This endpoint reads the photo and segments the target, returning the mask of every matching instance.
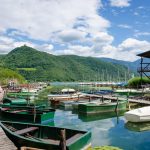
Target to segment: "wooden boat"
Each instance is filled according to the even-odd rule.
[[[86,95],[79,92],[75,92],[77,93],[71,93],[65,94],[67,93],[63,94],[49,94],[48,97],[49,101],[50,99],[51,105],[58,105],[61,103],[59,102],[66,101],[73,101],[80,100],[80,98],[84,98],[85,96]]]
[[[22,122],[31,122],[44,124],[48,124],[48,123],[53,121],[55,112],[55,109],[35,109],[37,108],[30,109],[32,108],[28,109],[15,108],[11,107],[13,108],[1,108],[1,114],[2,120],[10,120]]]
[[[127,101],[125,100],[117,100],[119,101],[102,103],[101,102],[97,103],[94,103],[90,102],[92,103],[83,104],[79,104],[78,109],[79,113],[88,114],[94,114],[98,113],[111,112],[123,110],[126,110]]]
[[[28,99],[26,98],[31,99],[35,96],[39,94],[27,92],[9,92],[11,93],[7,93],[7,97],[17,98],[21,98]]]
[[[25,99],[21,98],[13,98],[5,97],[3,100],[4,105],[6,103],[7,103],[11,105],[27,105],[28,103],[29,102]],[[33,102],[32,100],[31,102]]]
[[[96,103],[97,104],[101,102],[101,101],[102,100],[99,99],[90,101],[89,100],[77,101],[73,103],[72,102],[72,107],[74,110],[78,110],[79,105],[82,104],[88,104],[93,103],[91,104]],[[105,102],[106,102],[106,101],[105,100]],[[108,102],[108,101],[107,100],[107,102]]]
[[[139,108],[132,110],[129,111],[124,114],[124,115],[126,119],[127,120],[131,122],[146,122],[150,121],[150,106],[146,106],[146,107]]]
[[[63,145],[67,150],[79,150],[87,148],[89,145],[90,147],[91,132],[86,131],[82,131],[64,128],[54,127],[42,125],[28,124],[21,123],[7,122],[2,121],[0,124],[2,128],[10,140],[19,148],[23,146],[38,148],[48,150],[61,150]]]

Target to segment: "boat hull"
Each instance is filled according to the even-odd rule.
[[[124,115],[127,121],[128,120],[130,122],[149,122],[150,120],[150,116],[149,112],[150,110],[150,106],[146,106],[146,107],[136,109],[126,112]]]
[[[11,141],[19,148],[23,146],[38,148],[42,149],[51,150],[61,150],[60,145],[59,143],[55,143],[51,144],[50,140],[46,142],[42,140],[45,138],[47,138],[52,139],[56,141],[60,141],[60,133],[63,128],[54,127],[38,125],[25,124],[23,125],[28,127],[29,128],[31,126],[38,127],[39,129],[38,133],[34,133],[35,135],[38,134],[38,137],[36,138],[27,138],[27,137],[16,134],[8,129],[4,124],[3,126],[3,122],[0,124],[2,128]],[[88,145],[89,145],[91,137],[91,132],[74,130],[70,129],[65,129],[66,133],[66,149],[69,150],[80,150]],[[81,136],[71,141],[67,142],[67,140],[77,134],[82,134]],[[14,127],[18,126],[16,125],[17,123],[12,123],[10,122],[11,125],[14,124]],[[19,126],[23,126],[19,123],[18,124]]]
[[[79,104],[78,109],[79,113],[88,114],[95,114],[107,112],[112,112],[117,111],[126,110],[127,101],[119,101],[117,106],[117,102],[110,103],[104,104],[97,104],[93,103],[85,104]]]
[[[42,112],[38,110],[37,111],[35,115],[34,112],[30,111],[22,111],[22,113],[19,109],[18,112],[15,113],[14,111],[14,113],[10,111],[8,111],[2,108],[1,111],[2,121],[3,119],[6,120],[16,121],[23,122],[32,122],[44,124],[47,124],[53,121],[54,119],[55,110],[54,109],[50,109],[49,112],[44,112],[44,111]]]

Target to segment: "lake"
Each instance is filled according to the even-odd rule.
[[[55,126],[71,128],[73,129],[77,129],[88,130],[92,132],[92,138],[91,140],[92,146],[98,146],[107,145],[116,146],[125,150],[150,150],[150,130],[149,131],[145,131],[139,132],[137,131],[143,130],[150,129],[150,124],[150,123],[142,124],[132,124],[131,122],[129,125],[123,116],[118,117],[114,117],[106,119],[98,120],[98,115],[93,116],[93,120],[92,118],[82,117],[77,114],[76,114],[71,111],[66,111],[57,109],[55,116],[54,122]]]

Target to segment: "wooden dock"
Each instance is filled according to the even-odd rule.
[[[17,148],[15,146],[9,139],[4,132],[0,126],[0,150],[17,150]]]
[[[114,100],[114,101],[118,99],[121,100],[127,100],[127,98],[120,97],[116,97],[111,95],[102,95],[104,96],[91,94],[86,94],[87,97],[93,97],[103,99],[101,98],[106,99]],[[128,98],[129,103],[130,102],[144,104],[150,105],[150,101],[148,100],[136,98]]]

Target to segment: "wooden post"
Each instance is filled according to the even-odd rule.
[[[104,101],[104,97],[102,95],[102,104]]]
[[[89,102],[91,102],[91,96],[89,96]]]
[[[115,110],[116,113],[118,110],[118,103],[119,105],[118,100],[118,96],[117,98],[117,102]]]
[[[60,138],[61,136],[60,143],[61,150],[66,150],[66,130],[64,129],[63,128],[60,132]]]
[[[131,109],[129,102],[129,92],[127,95],[128,107],[130,111]]]

